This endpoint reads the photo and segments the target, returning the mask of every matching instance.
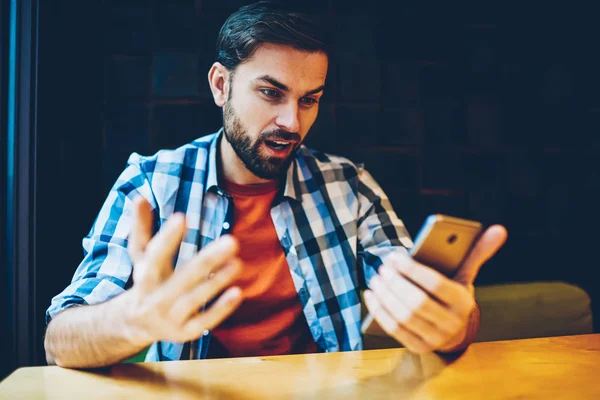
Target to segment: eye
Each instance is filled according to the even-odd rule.
[[[276,99],[281,97],[280,93],[276,90],[272,89],[260,89],[260,92],[267,97],[272,99]]]
[[[318,103],[318,101],[316,99],[308,97],[304,97],[300,99],[300,102],[305,105],[310,106]]]

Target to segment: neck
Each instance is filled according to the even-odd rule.
[[[229,142],[222,132],[222,134],[219,146],[219,153],[218,162],[220,171],[225,179],[238,184],[245,185],[261,183],[272,182],[272,180],[261,179],[248,170],[242,161],[237,155]]]

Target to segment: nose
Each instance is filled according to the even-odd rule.
[[[290,132],[299,132],[300,128],[299,114],[299,110],[298,105],[291,102],[291,104],[287,104],[281,108],[276,120],[276,124],[281,128],[286,130]]]

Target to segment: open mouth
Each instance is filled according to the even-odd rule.
[[[270,147],[275,150],[280,151],[285,150],[293,144],[291,142],[275,140],[266,140],[265,143]]]

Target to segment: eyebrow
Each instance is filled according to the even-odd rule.
[[[260,80],[268,83],[278,88],[283,91],[288,92],[289,92],[289,88],[284,84],[280,82],[274,78],[268,75],[264,75],[256,79],[256,80]],[[304,96],[315,94],[324,90],[325,86],[326,85],[321,85],[321,86],[315,89],[306,92]]]

